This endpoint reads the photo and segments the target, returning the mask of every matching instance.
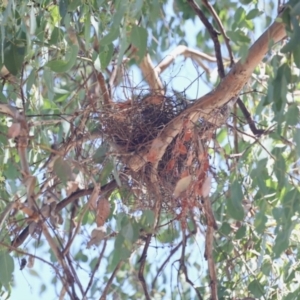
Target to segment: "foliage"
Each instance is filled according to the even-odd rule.
[[[299,166],[300,144],[299,111],[300,92],[299,74],[300,62],[299,23],[300,7],[298,1],[290,1],[283,11],[271,1],[217,1],[212,7],[207,0],[197,1],[200,11],[215,31],[217,43],[208,27],[200,22],[192,1],[136,0],[114,0],[8,1],[0,3],[0,110],[1,116],[0,133],[0,296],[8,298],[17,294],[19,277],[21,270],[32,286],[37,282],[41,296],[48,295],[62,299],[151,299],[210,299],[294,299],[300,292],[298,259],[300,246],[299,235]],[[227,75],[233,67],[233,60],[247,63],[250,46],[274,20],[285,23],[287,38],[275,44],[268,40],[269,51],[257,65],[243,89],[236,92],[240,102],[234,103],[228,116],[228,106],[217,107],[213,122],[202,116],[194,122],[184,122],[188,110],[199,102],[204,94],[219,87],[223,80],[222,65]],[[159,72],[155,68],[179,44],[198,49],[202,53],[187,52],[193,63],[177,59]],[[183,126],[165,147],[162,133],[175,118]],[[137,153],[147,160],[137,171],[131,159]],[[154,108],[158,99],[163,99],[165,114]],[[39,270],[41,266],[51,268],[50,276],[45,276]],[[163,83],[163,93],[161,87],[150,75],[157,74]],[[144,63],[148,53],[154,61],[153,65]],[[219,56],[217,50],[218,40],[221,45]],[[221,114],[224,120],[218,123]]]

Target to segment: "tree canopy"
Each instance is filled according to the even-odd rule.
[[[24,276],[34,293],[49,299],[127,299],[296,299],[300,293],[298,258],[300,254],[299,224],[300,202],[299,174],[300,137],[299,114],[300,92],[299,72],[300,66],[300,3],[296,0],[287,2],[263,0],[220,1],[198,0],[99,0],[21,1],[5,0],[0,5],[0,293],[3,300],[20,294],[19,276]],[[52,270],[46,276],[43,269]]]

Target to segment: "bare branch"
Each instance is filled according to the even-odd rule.
[[[233,67],[234,61],[232,50],[230,44],[229,45],[230,40],[226,33],[223,25],[218,15],[212,5],[206,0],[202,0],[202,1],[207,8],[209,10],[216,22],[222,35],[223,35],[228,52],[229,54],[231,67],[232,65]]]
[[[120,261],[117,265],[108,281],[100,298],[98,299],[101,300],[106,300],[106,297],[109,289],[116,274],[120,267],[122,266],[123,262],[124,261]]]
[[[187,0],[188,3],[198,16],[209,32],[210,35],[213,41],[215,49],[215,53],[218,67],[219,75],[221,78],[224,77],[225,73],[222,58],[221,49],[220,44],[218,38],[218,33],[213,27],[197,4],[196,4],[194,0]]]
[[[206,60],[210,62],[216,62],[216,58],[199,51],[192,49],[189,48],[183,45],[179,45],[158,64],[154,69],[157,73],[157,74],[161,74],[179,55],[182,55],[187,58],[190,58],[195,61],[208,73],[209,73],[209,69],[203,64],[202,60]]]
[[[148,83],[151,89],[155,92],[163,95],[164,93],[163,85],[159,77],[157,72],[154,71],[154,68],[155,69],[149,54],[147,54],[143,59],[140,65],[141,70],[145,79]]]
[[[140,281],[144,291],[144,293],[146,300],[150,300],[152,298],[150,298],[146,282],[145,281],[144,274],[144,270],[146,261],[147,253],[151,241],[152,235],[153,234],[148,234],[146,240],[142,254],[140,260],[139,259],[140,265],[138,275],[139,281]]]

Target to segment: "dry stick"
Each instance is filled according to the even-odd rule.
[[[98,259],[95,266],[93,271],[90,277],[90,279],[88,283],[87,287],[83,295],[83,298],[86,297],[88,291],[92,285],[95,274],[99,267],[105,251],[107,243],[107,241],[105,238],[104,243],[102,250]]]
[[[101,300],[106,300],[106,296],[110,287],[115,276],[120,267],[122,266],[123,262],[124,261],[120,261],[117,265],[111,276],[108,281],[106,286],[100,298],[98,299]]]
[[[100,71],[97,76],[98,84],[99,84],[103,99],[103,105],[104,103],[105,107],[109,108],[111,107],[112,99],[111,101],[110,96],[106,86],[105,80],[103,75]]]
[[[192,0],[186,0],[198,16],[209,32],[212,39],[214,43],[215,50],[215,54],[217,59],[217,63],[219,75],[221,78],[224,77],[225,71],[224,73],[224,68],[222,58],[221,49],[220,44],[218,38],[218,33],[213,27],[197,4]]]
[[[169,255],[159,268],[155,277],[153,281],[152,282],[152,291],[155,287],[156,281],[159,275],[162,271],[163,269],[170,259],[177,251],[181,246],[182,244],[182,240],[177,246],[172,249]]]
[[[230,60],[230,66],[232,67],[234,63],[234,60],[232,50],[230,44],[229,45],[230,40],[226,33],[221,21],[218,15],[212,5],[206,0],[202,0],[202,1],[207,8],[209,10],[216,22],[222,35],[223,35],[225,42],[229,54]]]
[[[0,245],[10,250],[10,251],[14,251],[17,253],[25,255],[31,257],[40,261],[48,265],[52,268],[53,268],[56,274],[60,279],[63,283],[64,282],[64,278],[60,275],[60,273],[58,269],[55,265],[40,257],[29,253],[25,251],[19,249],[10,245],[6,244],[2,242],[0,242]],[[70,297],[70,299],[72,299],[72,295],[67,288],[67,291]]]
[[[152,234],[148,234],[146,240],[142,254],[140,260],[139,258],[140,265],[138,273],[138,277],[140,282],[141,282],[144,292],[146,300],[150,300],[151,299],[148,292],[147,285],[145,281],[144,274],[144,270],[146,261],[147,253],[150,243],[152,236]]]
[[[142,152],[135,155],[128,160],[128,166],[134,171],[140,170],[148,161],[147,157],[149,152],[156,153],[156,159],[155,163],[160,160],[164,154],[167,147],[180,132],[183,128],[184,120],[189,120],[196,123],[199,118],[203,118],[205,120],[210,120],[212,112],[217,109],[220,108],[232,99],[235,99],[251,76],[254,69],[260,62],[269,49],[270,42],[276,43],[283,39],[286,35],[284,24],[275,21],[260,37],[250,48],[247,56],[245,60],[237,62],[214,90],[208,93],[197,100],[188,108],[170,122],[161,132],[159,136],[152,141],[149,151]]]
[[[185,229],[182,229],[182,253],[179,261],[180,265],[179,271],[182,270],[182,271],[185,276],[186,282],[191,285],[191,286],[195,291],[195,292],[200,300],[202,300],[203,299],[200,293],[195,286],[193,282],[189,279],[187,268],[185,264],[185,253],[187,237],[186,234]]]
[[[44,224],[42,224],[42,231],[50,247],[57,259],[63,269],[64,273],[66,276],[66,281],[64,277],[61,278],[63,278],[62,282],[65,288],[68,292],[71,298],[71,300],[73,296],[70,293],[68,289],[69,286],[73,287],[74,280],[72,275],[65,261],[63,256],[51,235],[50,234],[46,225]],[[73,292],[74,294],[74,289]],[[75,297],[76,299],[76,294]]]
[[[206,234],[205,253],[205,258],[207,259],[209,272],[210,276],[211,296],[212,300],[216,300],[218,299],[217,288],[217,279],[214,261],[213,258],[213,242],[214,228],[211,226],[207,226]]]
[[[71,203],[77,200],[78,198],[86,196],[91,195],[94,189],[93,187],[92,187],[88,189],[78,190],[74,192],[69,196],[63,200],[58,203],[55,209],[55,214],[57,214],[64,208]],[[14,247],[19,247],[25,240],[28,237],[29,233],[29,226],[27,226],[10,244]],[[106,195],[112,192],[117,186],[116,180],[112,180],[112,181],[102,187],[100,192],[99,195]]]

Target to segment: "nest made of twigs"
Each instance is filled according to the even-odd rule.
[[[168,146],[158,164],[147,163],[138,171],[134,171],[127,167],[128,157],[136,156],[140,153],[147,153],[152,143],[159,135],[166,125],[185,110],[189,104],[181,95],[167,96],[152,94],[124,102],[116,103],[105,109],[101,117],[104,132],[107,138],[113,146],[112,154],[116,155],[120,160],[126,178],[124,184],[129,192],[127,200],[122,198],[122,202],[133,209],[153,209],[159,203],[161,209],[174,214],[183,219],[186,217],[188,211],[195,207],[201,208],[201,199],[205,180],[209,177],[208,172],[212,173],[209,164],[209,144],[214,138],[215,130],[227,120],[229,110],[226,106],[214,110],[204,119],[199,119],[195,124],[187,119],[181,131]],[[187,187],[181,192],[181,185],[186,185],[188,181]]]
[[[179,97],[170,97],[153,94],[155,95],[140,96],[135,99],[131,99],[124,102],[115,103],[109,107],[104,109],[104,112],[101,117],[101,121],[105,133],[111,143],[115,145],[121,155],[139,151],[146,147],[169,122],[187,107],[187,101]]]

